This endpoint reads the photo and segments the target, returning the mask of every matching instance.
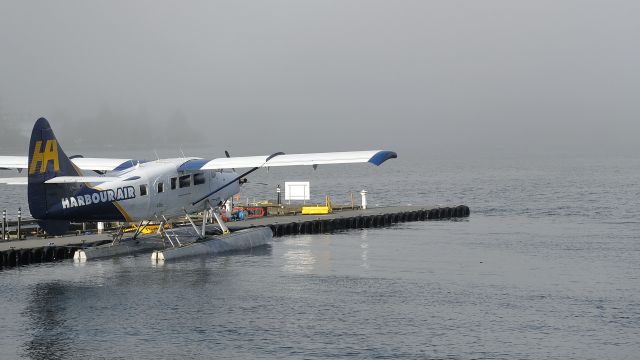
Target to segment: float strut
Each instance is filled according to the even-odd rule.
[[[184,210],[186,218],[188,219],[200,239],[204,239],[204,232],[201,234],[198,228],[189,215],[186,210]]]
[[[231,233],[230,232],[228,228],[217,211],[213,210],[213,212],[212,213],[216,220],[220,226],[222,231],[223,231],[223,235],[227,235]]]
[[[140,233],[147,227],[150,222],[151,221],[147,221],[145,225],[143,226],[144,221],[141,221],[138,226],[132,238],[132,240],[135,240]]]
[[[206,226],[208,215],[208,210],[205,208],[203,211],[202,227],[201,231],[203,239],[206,234]]]

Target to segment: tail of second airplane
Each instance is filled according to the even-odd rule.
[[[49,123],[45,118],[39,118],[33,128],[29,144],[28,169],[28,201],[31,214],[39,223],[42,228],[49,234],[56,235],[64,233],[69,228],[70,220],[52,218],[50,212],[59,203],[61,198],[73,194],[77,194],[87,186],[82,183],[64,184],[45,184],[45,181],[58,176],[81,176],[80,172],[66,155],[59,144]]]

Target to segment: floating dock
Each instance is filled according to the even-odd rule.
[[[341,230],[384,227],[390,226],[395,223],[415,221],[436,220],[468,217],[470,213],[470,207],[463,205],[453,207],[435,206],[436,207],[414,206],[380,207],[367,209],[345,210],[325,215],[291,215],[255,218],[242,221],[226,223],[230,229],[241,229],[259,226],[269,226],[272,230],[274,237],[301,234],[329,233]]]
[[[269,216],[226,223],[232,231],[239,231],[245,229],[260,227],[270,227],[273,237],[301,234],[307,234],[328,233],[351,229],[374,228],[387,227],[397,223],[414,221],[437,220],[444,220],[468,217],[470,213],[469,207],[462,205],[457,206],[409,206],[379,207],[367,209],[343,210],[324,215],[301,215],[297,214],[277,216]],[[76,250],[82,250],[87,258],[92,258],[88,253],[100,254],[94,250],[88,250],[93,247],[106,247],[113,241],[112,234],[106,233],[48,238],[31,238],[24,240],[0,241],[0,268],[6,268],[31,264],[56,261],[73,258]],[[145,246],[140,252],[158,250],[152,246]],[[103,251],[105,256],[92,256],[95,258],[118,255],[114,254],[108,255],[109,251]],[[157,246],[161,246],[163,242],[159,241]],[[163,256],[167,256],[166,250]]]

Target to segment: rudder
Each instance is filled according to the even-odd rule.
[[[59,144],[49,123],[45,118],[40,118],[35,123],[32,132],[29,145],[28,167],[28,201],[31,214],[50,235],[58,235],[65,232],[69,225],[69,221],[47,219],[48,208],[63,196],[77,192],[85,185],[81,184],[49,184],[45,185],[45,181],[58,176],[81,176],[80,172],[66,155]]]

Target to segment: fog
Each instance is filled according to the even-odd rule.
[[[200,147],[207,149],[203,157],[219,157],[225,148],[238,155],[388,148],[406,154],[488,154],[603,154],[638,154],[640,130],[640,2],[571,0],[505,1],[189,1],[4,1],[0,2],[0,153],[5,155],[25,153],[31,126],[37,117],[48,117],[67,152],[107,153],[128,148],[142,150]]]

